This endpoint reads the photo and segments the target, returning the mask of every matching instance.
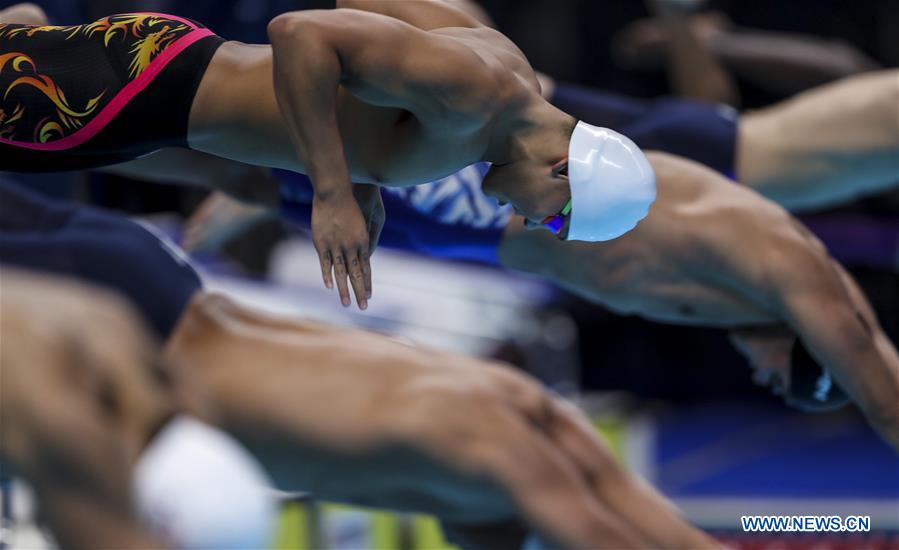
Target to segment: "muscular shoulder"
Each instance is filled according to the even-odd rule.
[[[500,32],[494,29],[482,26],[475,28],[455,28],[435,29],[432,33],[450,37],[458,41],[460,46],[469,48],[484,61],[487,67],[507,76],[513,76],[533,91],[539,92],[540,88],[535,72],[524,54],[510,39]]]
[[[474,29],[462,28],[439,29],[427,32],[440,42],[445,54],[431,60],[424,60],[427,65],[437,64],[447,81],[458,85],[448,87],[446,91],[448,110],[456,115],[469,116],[474,119],[491,119],[501,112],[505,112],[519,105],[526,105],[540,89],[534,73],[523,54],[502,34],[492,29],[483,27]],[[453,93],[454,87],[466,90],[464,94],[458,95]],[[464,102],[457,101],[464,97]]]

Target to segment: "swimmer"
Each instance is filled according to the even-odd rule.
[[[527,231],[523,220],[477,194],[482,170],[471,168],[438,182],[383,194],[389,217],[381,237],[382,245],[445,258],[480,262],[541,276],[588,300],[623,314],[634,314],[659,322],[727,328],[734,331],[734,336],[755,367],[778,375],[756,378],[780,385],[780,393],[795,405],[805,400],[790,392],[789,360],[766,365],[759,360],[768,356],[751,350],[758,346],[783,350],[788,359],[798,338],[820,364],[839,381],[886,442],[899,449],[899,357],[854,281],[805,227],[782,208],[700,164],[662,153],[648,152],[657,179],[658,195],[652,213],[633,232],[606,243],[572,243],[559,241],[546,231]],[[310,204],[297,199],[279,201],[279,185],[288,187],[283,196],[303,197],[307,185],[281,173],[281,181],[270,181],[270,192],[278,209],[300,227],[309,227]],[[745,330],[761,326],[778,328],[772,331]]]
[[[161,364],[158,349],[128,306],[112,293],[67,279],[3,267],[0,277],[3,295],[0,319],[3,337],[0,411],[3,417],[0,455],[15,474],[27,480],[36,492],[39,512],[63,547],[157,548],[170,545],[183,548],[261,547],[271,540],[276,506],[266,487],[268,480],[246,451],[230,437],[177,411],[174,371]],[[192,395],[187,398],[198,404],[201,397]]]
[[[168,346],[169,355],[198,377],[220,413],[215,423],[242,441],[269,470],[280,488],[311,491],[322,499],[432,514],[455,525],[475,525],[517,518],[565,548],[666,547],[684,548],[715,547],[716,543],[685,523],[657,492],[635,479],[617,462],[580,412],[559,398],[550,396],[534,381],[504,365],[416,348],[370,333],[270,318],[221,297],[200,294],[192,301]]]
[[[739,186],[725,184],[723,177],[700,165],[656,152],[649,155],[659,180],[659,195],[654,212],[637,230],[619,240],[606,243],[550,243],[541,232],[526,232],[514,221],[508,225],[500,244],[499,257],[505,266],[545,276],[577,294],[618,311],[665,322],[732,328],[743,352],[761,344],[758,338],[746,342],[741,328],[761,326],[789,327],[788,331],[781,330],[776,338],[788,356],[798,340],[851,397],[883,439],[899,451],[899,359],[894,344],[888,340],[860,289],[840,265],[830,257],[818,239],[780,207]],[[791,394],[789,370],[761,363],[759,354],[749,353],[755,367],[778,374],[757,379],[779,384],[783,396],[789,401],[801,401]]]
[[[536,382],[504,365],[417,348],[366,332],[272,318],[205,291],[177,254],[161,255],[159,250],[174,250],[173,245],[125,218],[91,208],[45,199],[12,186],[0,185],[1,203],[31,214],[17,219],[19,234],[7,225],[3,234],[0,261],[96,281],[121,292],[144,317],[169,320],[154,324],[166,344],[166,364],[174,365],[172,380],[197,399],[180,399],[184,411],[232,434],[261,462],[279,489],[312,491],[322,499],[432,513],[455,524],[469,525],[523,518],[532,528],[567,547],[714,547],[715,542],[688,525],[657,492],[645,485],[620,466],[584,416],[564,400],[550,395]],[[129,263],[146,267],[117,278],[114,273],[100,280],[99,270],[73,270],[73,259],[85,257],[105,267]],[[144,295],[142,289],[165,285],[195,291]],[[53,218],[67,210],[69,224],[40,226],[40,218]],[[127,235],[128,246],[105,239],[110,233]]]
[[[131,467],[142,443],[141,439],[166,412],[152,391],[127,392],[137,400],[127,406],[132,418],[122,418],[121,403],[104,403],[98,398],[104,384],[113,384],[126,391],[146,381],[133,379],[142,371],[129,367],[140,362],[143,343],[129,330],[133,325],[126,308],[108,296],[76,284],[69,287],[59,279],[46,278],[5,268],[0,273],[0,331],[4,337],[0,350],[0,415],[0,452],[6,476],[8,468],[29,482],[35,490],[41,517],[63,547],[93,548],[100,547],[135,548],[161,547],[163,543],[140,524],[132,503],[130,484]],[[94,315],[89,326],[84,321],[88,314]]]
[[[259,466],[237,442],[216,429],[176,411],[172,371],[160,366],[157,351],[130,310],[111,293],[66,280],[3,268],[3,369],[4,459],[37,490],[39,512],[65,546],[159,547],[170,544],[177,548],[257,547],[271,540],[276,504],[266,488],[269,482]],[[200,399],[193,395],[187,398],[196,405]],[[43,400],[24,399],[39,394]]]
[[[658,321],[733,328],[763,325],[789,325],[791,332],[785,346],[792,349],[797,335],[814,357],[846,390],[885,440],[899,450],[899,363],[894,346],[883,333],[866,300],[842,268],[831,259],[818,240],[784,210],[704,167],[666,154],[653,153],[648,156],[656,174],[659,193],[654,212],[633,233],[607,243],[565,243],[544,231],[525,231],[524,221],[476,196],[485,170],[469,169],[437,183],[406,190],[384,190],[385,201],[405,210],[415,246],[433,253],[502,264],[508,268],[541,275],[586,298],[623,313],[637,314]],[[426,13],[415,4],[360,0],[359,5],[427,27],[461,25],[464,15],[434,3]],[[266,204],[282,210],[289,208],[308,226],[308,207],[291,200],[282,205],[279,187],[270,181]],[[310,196],[296,178],[286,176],[287,196]],[[443,226],[426,221],[440,210],[450,213]],[[165,163],[191,173],[191,162],[184,158]],[[818,313],[823,304],[833,313],[827,319]],[[790,397],[787,375],[785,397]],[[264,195],[256,184],[257,199]],[[468,239],[462,247],[458,238]]]
[[[284,13],[268,24],[271,46],[253,46],[221,39],[197,23],[175,16],[142,13],[111,16],[87,25],[65,27],[4,25],[0,30],[3,58],[0,83],[5,90],[0,138],[0,168],[9,171],[52,171],[99,167],[134,159],[166,147],[186,147],[243,162],[308,173],[315,189],[312,229],[326,287],[337,286],[343,305],[350,306],[350,286],[360,307],[365,308],[371,292],[370,244],[382,206],[377,186],[405,186],[435,179],[482,160],[494,164],[483,184],[486,193],[512,205],[533,224],[551,223],[562,238],[595,240],[615,238],[634,227],[647,213],[654,196],[653,176],[641,152],[626,137],[579,122],[543,100],[535,73],[521,52],[502,34],[482,26],[420,29],[391,17],[365,11],[343,9]],[[50,69],[61,66],[80,68],[57,75]]]

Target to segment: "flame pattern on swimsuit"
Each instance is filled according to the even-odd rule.
[[[215,48],[200,48],[205,52],[190,66],[184,63],[182,54],[194,44],[208,37],[216,37],[216,46],[223,41],[195,22],[175,16],[151,13],[133,13],[109,16],[87,24],[72,26],[31,26],[0,24],[0,161],[5,160],[3,150],[12,147],[48,153],[84,148],[108,127],[140,95],[154,94],[163,111],[170,104],[179,104],[182,112],[184,101],[177,98],[178,94],[193,96],[184,78],[174,78],[164,84],[159,77],[169,65],[178,65],[198,83]],[[127,148],[134,149],[134,140],[140,140],[141,123],[135,120],[133,137],[119,136]],[[160,125],[160,121],[145,121],[148,126]],[[99,153],[88,148],[87,153]],[[5,161],[0,168],[8,168]]]

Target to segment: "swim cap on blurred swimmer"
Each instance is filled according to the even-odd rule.
[[[656,185],[654,171],[642,151],[628,138],[614,131],[578,121],[569,143],[568,175],[571,192],[571,208],[567,240],[602,241],[614,239],[633,229],[647,214],[656,197]]]
[[[156,533],[167,538],[177,549],[263,548],[268,547],[273,539],[277,507],[270,489],[271,483],[262,468],[241,445],[227,434],[187,416],[179,416],[170,421],[154,438],[135,466],[133,484],[137,510],[142,521]]]

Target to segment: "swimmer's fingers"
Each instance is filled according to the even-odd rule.
[[[572,404],[564,399],[551,396],[536,382],[520,376],[507,376],[502,372],[497,372],[504,396],[508,403],[518,412],[537,430],[546,435],[559,449],[573,459],[582,477],[592,488],[596,488],[600,473],[608,474],[621,470],[611,453],[596,433],[593,427],[580,411]]]
[[[367,250],[367,246],[361,247],[354,250],[347,250],[348,270],[350,280],[359,308],[363,310],[367,308],[367,294],[368,290],[365,284],[365,271],[371,272],[367,265],[367,256],[362,256]]]
[[[552,442],[559,450],[572,459],[598,499],[626,522],[643,541],[643,546],[650,547],[672,546],[694,548],[721,548],[719,543],[688,523],[661,494],[629,473],[618,461],[608,446],[585,416],[570,402],[560,399],[552,399],[549,407],[552,418],[549,435]]]
[[[580,474],[575,463],[554,445],[549,439],[513,410],[508,409],[504,432],[510,451],[496,466],[493,473],[499,476],[528,521],[542,534],[565,547],[578,548],[593,548],[606,547],[627,548],[640,546],[639,539],[634,539],[632,534],[625,532],[616,517],[601,506]]]
[[[371,299],[372,293],[372,272],[370,260],[370,251],[365,249],[360,249],[359,256],[362,262],[362,271],[365,294],[365,299]]]
[[[791,354],[796,341],[796,336],[787,326],[779,325],[750,327],[734,329],[730,333],[730,340],[735,349],[745,357],[750,366],[754,369],[753,380],[758,385],[767,386],[773,381],[775,373],[788,373],[791,361]]]
[[[330,250],[325,250],[320,252],[319,253],[320,265],[323,282],[326,288],[333,289],[334,284],[332,275],[333,267],[332,256]]]
[[[625,475],[624,470],[617,461],[609,448],[596,432],[594,428],[573,404],[560,399],[552,399],[548,405],[546,415],[552,418],[549,428],[548,435],[558,447],[574,460],[585,479],[598,494],[605,495],[606,491],[605,482],[615,479],[622,479]]]
[[[601,505],[605,506],[627,521],[632,529],[630,536],[639,537],[643,546],[659,546],[671,541],[681,541],[688,547],[716,547],[716,542],[691,526],[673,511],[663,498],[652,490],[642,485],[621,466],[585,415],[567,400],[551,396],[535,381],[503,369],[491,370],[491,377],[500,390],[504,400],[538,433],[571,464],[584,484]]]
[[[346,279],[350,272],[353,260],[358,258],[359,249],[368,247],[368,236],[367,225],[356,201],[341,195],[325,199],[314,198],[312,213],[312,232],[316,251],[329,253],[341,301],[345,308],[352,304]],[[327,269],[327,265],[323,265],[323,276],[327,284],[330,270]]]
[[[342,250],[338,249],[331,250],[332,261],[334,266],[334,274],[341,303],[345,308],[351,306],[351,301],[347,281],[347,275],[346,258]]]
[[[597,501],[598,505],[617,512],[614,504],[628,486],[630,478],[623,468],[617,463],[613,455],[596,433],[594,428],[582,413],[570,403],[560,398],[554,397],[544,390],[536,381],[505,370],[492,371],[493,380],[501,390],[504,399],[534,431],[570,465],[580,482]],[[638,540],[640,545],[647,546],[651,538],[644,533],[641,525],[630,521],[631,530],[626,536]]]

